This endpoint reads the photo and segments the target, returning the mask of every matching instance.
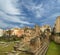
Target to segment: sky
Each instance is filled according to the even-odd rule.
[[[40,26],[47,24],[51,25],[52,27],[54,24],[57,16],[60,16],[60,0],[0,0],[0,28],[4,28],[3,29],[17,27],[22,27],[27,26],[32,27],[36,24],[38,24]]]

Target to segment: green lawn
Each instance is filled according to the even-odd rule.
[[[53,42],[50,43],[50,44],[46,55],[60,55],[60,45],[57,44]],[[4,45],[0,45],[0,55],[5,55],[4,52],[9,52],[13,50],[13,46],[16,44],[12,42],[13,43],[9,43],[9,44],[6,48]],[[18,55],[29,55],[31,54],[21,53]]]
[[[60,45],[57,44],[53,42],[50,43],[50,44],[46,55],[60,55]]]
[[[6,44],[8,45],[0,44],[0,55],[6,55],[5,52],[11,52],[13,49],[14,51],[13,46],[15,46],[16,43],[12,42],[10,43]],[[30,55],[32,54],[28,54],[23,52],[19,52],[20,54],[18,55]]]
[[[14,43],[12,43],[14,42],[10,43],[7,45],[2,45],[4,44],[0,45],[0,55],[5,55],[4,52],[9,52],[13,50]]]

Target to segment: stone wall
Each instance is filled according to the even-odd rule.
[[[56,33],[60,33],[60,16],[58,16],[55,23],[55,31]]]

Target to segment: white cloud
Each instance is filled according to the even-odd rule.
[[[31,22],[20,20],[25,17],[20,17],[20,18],[16,16],[9,16],[5,14],[1,11],[0,10],[1,15],[0,13],[0,17],[2,17],[2,21],[4,21],[4,20],[9,22],[13,22],[17,23],[30,25],[34,25],[34,23],[29,23]],[[6,25],[6,27],[14,27],[18,25],[8,24],[9,23],[4,24],[3,22],[0,22],[1,26],[0,24],[0,27]],[[2,25],[2,23],[3,23],[3,24]]]
[[[0,22],[0,28],[7,28],[8,27],[8,23],[4,23],[1,19]]]
[[[58,17],[56,16],[60,16],[60,15],[59,11],[58,13],[54,13],[54,14],[48,17],[48,19],[53,19],[51,20],[55,19],[54,20]]]
[[[11,0],[0,0],[0,9],[1,9],[8,13],[13,14],[20,14],[18,9],[17,9],[13,6],[11,2],[13,1]]]
[[[55,24],[55,19],[56,21],[57,16],[60,16],[60,13],[55,13],[51,15],[45,19],[41,20],[40,23],[41,21],[41,25],[48,24],[52,25]]]
[[[60,3],[60,0],[57,0],[58,3]]]
[[[21,25],[20,25],[21,27],[24,26],[26,23],[27,25],[34,25],[33,21],[36,21],[37,19],[36,18],[42,18],[42,17],[46,17],[42,20],[39,19],[39,21],[44,23],[48,23],[48,19],[49,21],[54,20],[55,18],[52,18],[57,16],[60,15],[59,12],[58,13],[55,13],[56,11],[60,10],[60,5],[59,4],[60,4],[60,0],[58,0],[56,1],[54,0],[54,1],[50,0],[49,1],[46,0],[46,1],[42,2],[42,3],[37,4],[33,2],[33,0],[0,0],[0,9],[3,10],[4,12],[0,11],[0,17],[2,17],[2,19],[0,23],[1,24],[0,27],[1,27],[1,25],[5,25],[5,27],[11,26],[13,27],[18,25],[9,24],[8,23],[7,24],[6,23],[4,24],[4,20],[9,22],[20,23]],[[30,12],[31,11],[32,17],[33,19],[32,20],[30,20],[31,22],[28,21],[29,17],[25,17],[24,15],[28,16],[28,13],[27,12],[25,12],[25,10],[23,9],[25,7],[28,10],[28,12]],[[10,14],[10,15],[7,15],[6,13]],[[17,15],[21,15],[21,16],[17,16]],[[33,16],[35,17],[33,18]],[[35,20],[33,20],[35,18]],[[36,23],[38,23],[37,21]],[[17,2],[20,1],[20,2]],[[23,6],[23,8],[22,7]],[[20,7],[18,8],[18,7]],[[51,15],[51,14],[53,14]],[[24,11],[23,10],[24,10]],[[30,14],[30,13],[29,13]]]
[[[20,24],[20,27],[24,27],[25,25],[24,24]]]
[[[43,15],[44,11],[43,4],[42,4],[35,6],[34,10],[36,14],[36,16],[37,18],[41,18]]]
[[[12,16],[5,14],[7,13],[13,15],[17,15],[15,14],[20,15],[21,15],[21,14],[20,9],[18,9],[14,6],[15,5],[11,3],[16,2],[18,1],[16,0],[17,1],[13,0],[15,1],[9,0],[0,0],[0,9],[4,11],[2,12],[1,10],[0,13],[0,17],[2,17],[2,21],[4,21],[4,20],[9,22],[13,22],[23,24],[32,25],[34,24],[27,21],[25,21],[21,20],[25,18],[26,19],[23,15],[23,17],[21,16],[20,17],[16,16]],[[1,26],[0,24],[0,27],[5,25],[6,27],[10,26],[8,27],[14,26],[14,25],[6,23],[4,25],[4,22],[0,22]],[[17,26],[16,24],[15,26]]]
[[[36,5],[35,3],[31,2],[29,5],[25,4],[24,5],[26,8],[34,13],[36,18],[41,18],[43,16],[44,12],[45,11],[43,7],[43,3]]]

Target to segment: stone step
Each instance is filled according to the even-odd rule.
[[[46,45],[42,50],[42,51],[39,52],[38,55],[43,55],[43,54],[45,51],[47,47]]]
[[[48,47],[47,47],[42,55],[45,55],[48,49]]]
[[[43,51],[47,46],[47,44],[45,42],[44,45],[38,50],[37,51],[36,53],[35,51],[35,55],[40,55],[38,54],[42,51],[43,53]]]

